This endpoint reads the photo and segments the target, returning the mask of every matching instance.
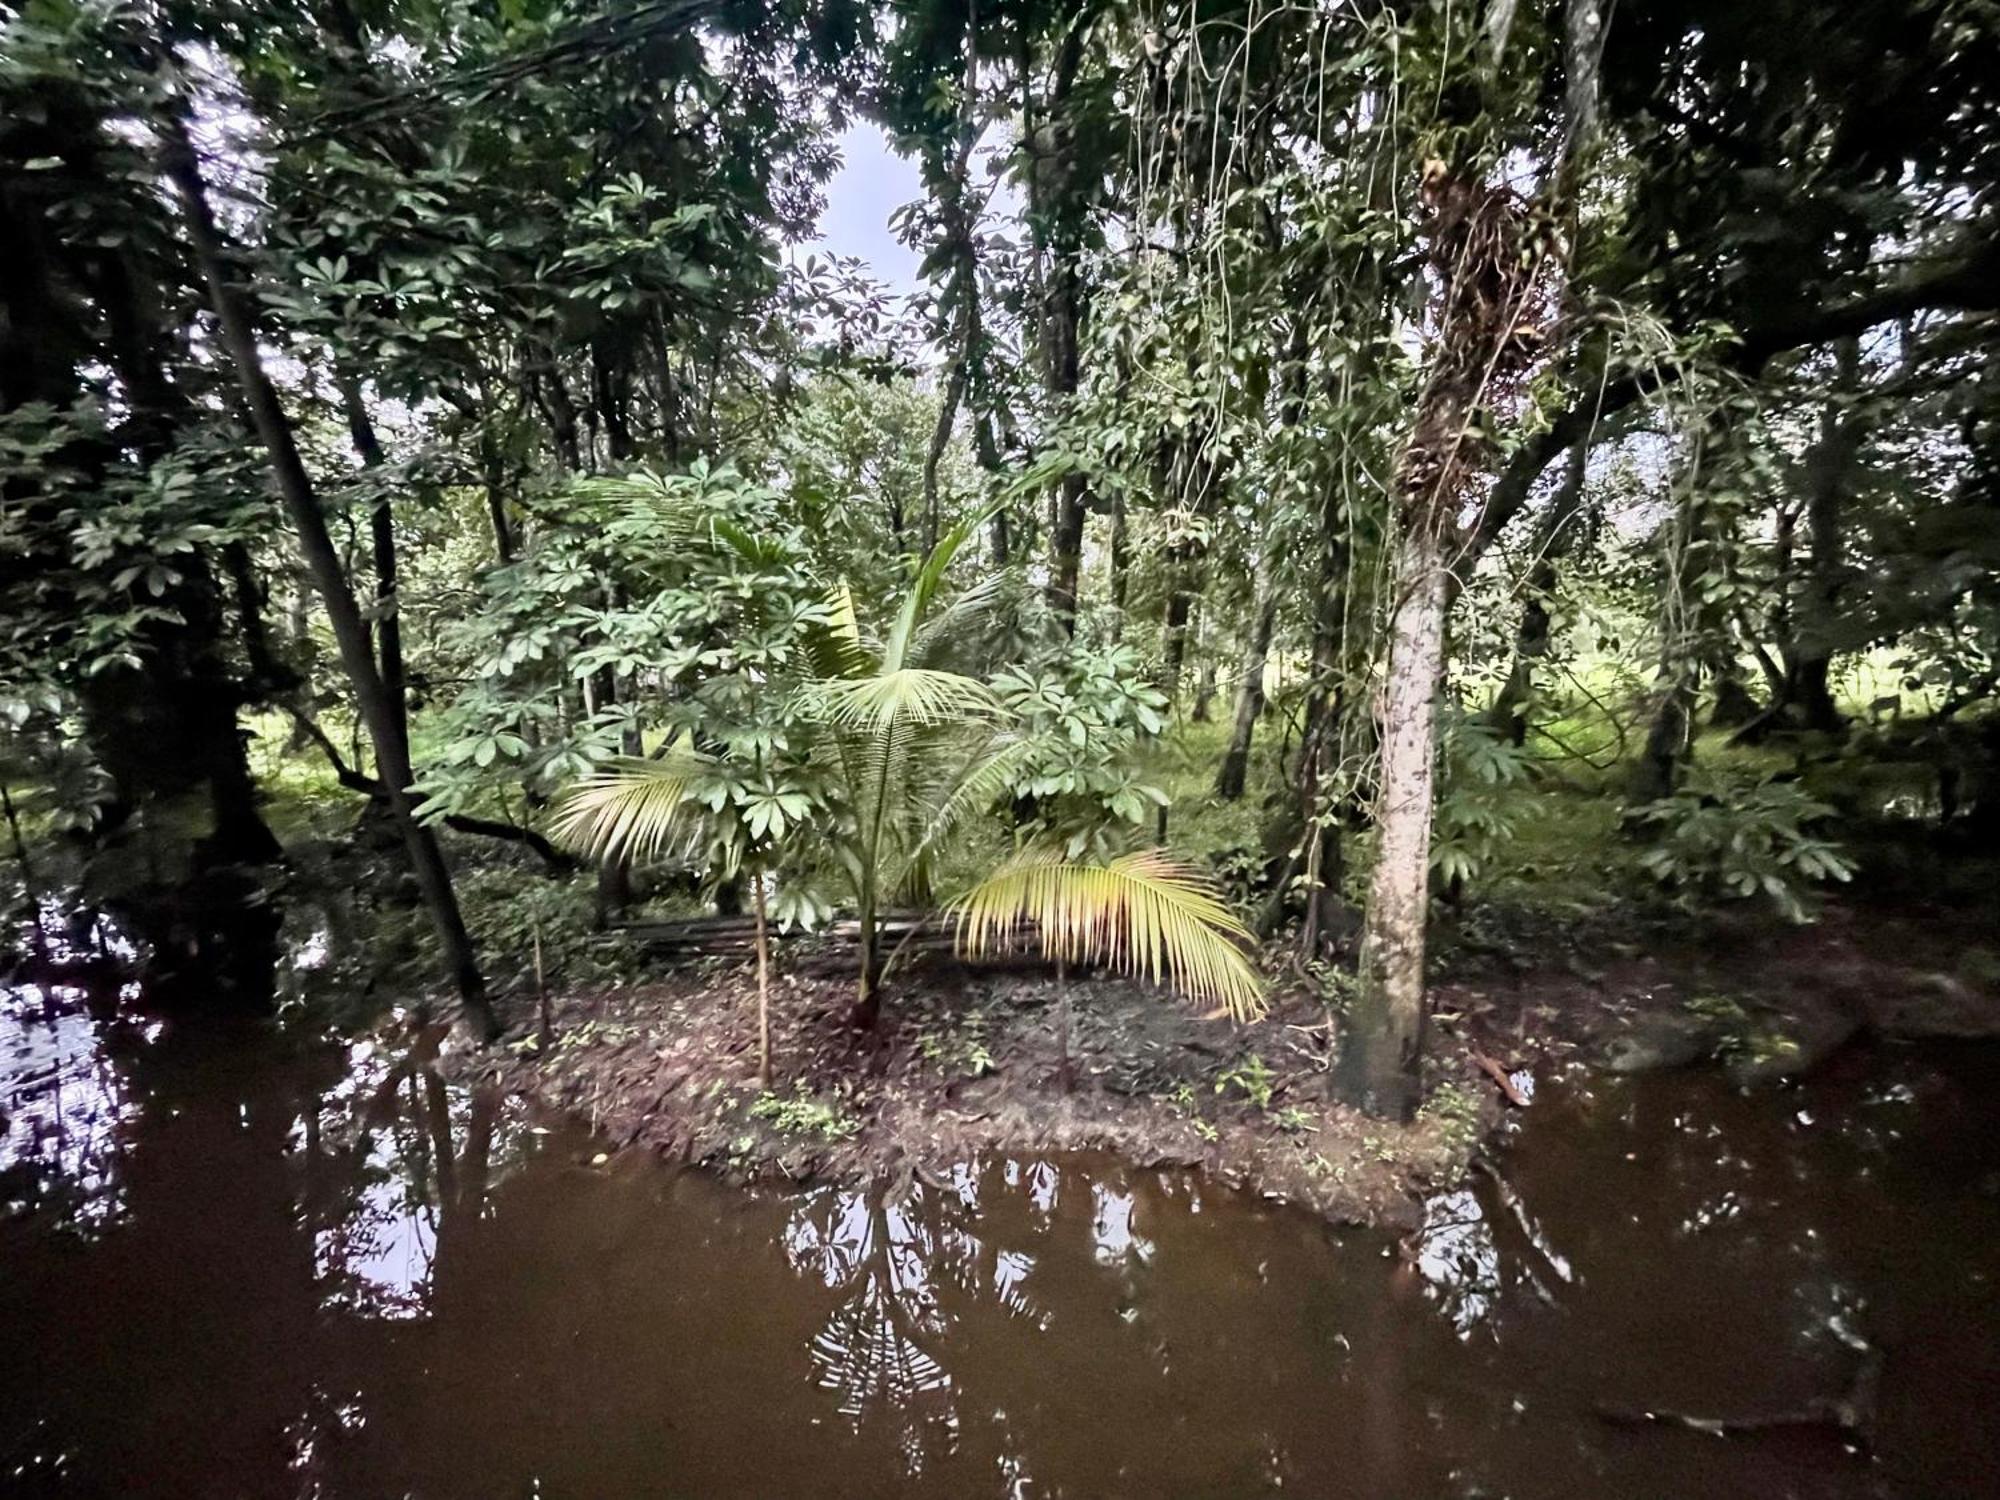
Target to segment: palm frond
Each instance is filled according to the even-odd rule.
[[[953,834],[967,817],[975,816],[989,808],[1009,786],[1037,748],[1033,740],[1012,737],[1001,744],[981,743],[952,779],[928,800],[929,815],[911,850],[905,879],[928,885],[929,872]]]
[[[892,671],[905,668],[920,624],[925,618],[950,566],[960,551],[992,513],[989,509],[967,516],[945,533],[937,542],[911,582],[883,650],[883,666]]]
[[[1239,1021],[1264,1013],[1263,984],[1242,945],[1250,934],[1201,872],[1161,850],[1145,850],[1098,865],[1077,863],[1051,852],[1033,851],[1020,855],[951,903],[946,912],[956,926],[959,949],[973,955],[1007,950],[1032,930],[1043,954],[1065,962],[1100,961],[1120,972],[1168,983],[1193,999],[1220,1003]]]
[[[983,683],[960,674],[920,668],[905,668],[854,679],[826,679],[811,684],[803,691],[803,707],[812,716],[839,729],[859,730],[874,735],[886,734],[897,723],[927,726],[1005,716],[1005,709],[993,692]]]
[[[610,762],[562,794],[549,830],[555,841],[604,861],[652,858],[678,837],[691,836],[689,803],[695,786],[713,771],[714,761],[693,751],[678,751],[664,759],[621,758]]]
[[[957,646],[964,644],[969,631],[992,615],[1007,597],[1013,580],[1007,572],[992,575],[960,593],[917,630],[906,654],[909,664],[919,666],[935,666]]]
[[[814,675],[821,679],[861,678],[874,670],[874,664],[861,637],[858,618],[851,589],[843,583],[830,592],[826,600],[828,618],[825,624],[814,626],[806,632],[807,653]]]
[[[695,536],[704,530],[712,512],[670,478],[641,469],[624,476],[599,475],[572,479],[567,486],[569,494],[614,506],[622,513],[620,521],[626,526],[643,525],[662,537]]]

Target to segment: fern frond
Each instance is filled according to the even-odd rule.
[[[1031,928],[1044,955],[1066,962],[1100,961],[1117,971],[1167,983],[1195,1000],[1220,1003],[1239,1021],[1264,1013],[1263,984],[1242,946],[1250,934],[1201,872],[1161,850],[1149,850],[1122,856],[1100,865],[1071,862],[1056,853],[1033,851],[1020,855],[951,903],[946,912],[956,926],[959,950],[972,955],[1006,950]]]

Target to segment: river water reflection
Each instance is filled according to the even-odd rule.
[[[1549,1081],[1487,1176],[1432,1201],[1417,1237],[1337,1231],[1178,1173],[1134,1172],[1106,1160],[995,1160],[868,1190],[739,1191],[646,1161],[598,1161],[595,1143],[446,1085],[407,1046],[303,1044],[262,1031],[194,1033],[92,1015],[86,988],[8,991],[0,1027],[0,1494],[216,1496],[1016,1496],[1850,1496],[1992,1494],[2000,1458],[2000,1063],[1990,1051],[1859,1055],[1807,1088],[1744,1099],[1704,1076]],[[1730,1437],[1606,1424],[1600,1403],[1744,1415],[1796,1409],[1846,1388],[1867,1346],[1883,1351],[1872,1462],[1825,1429]]]

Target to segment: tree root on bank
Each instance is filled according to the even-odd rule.
[[[1751,1435],[1784,1429],[1825,1429],[1838,1435],[1843,1445],[1858,1456],[1870,1457],[1883,1359],[1881,1350],[1868,1345],[1847,1391],[1837,1397],[1815,1398],[1799,1408],[1738,1416],[1699,1416],[1669,1408],[1634,1408],[1600,1404],[1594,1409],[1601,1419],[1613,1425],[1635,1427],[1652,1425],[1674,1427],[1720,1437]]]

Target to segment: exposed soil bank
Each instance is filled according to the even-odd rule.
[[[754,985],[736,968],[680,973],[653,985],[565,999],[555,1007],[555,1044],[539,1058],[527,1042],[512,1051],[460,1056],[460,1065],[599,1131],[616,1147],[640,1146],[714,1168],[733,1179],[865,1181],[883,1175],[934,1177],[983,1153],[1018,1155],[1098,1149],[1138,1166],[1201,1166],[1216,1178],[1350,1222],[1414,1223],[1413,1188],[1456,1178],[1485,1123],[1472,1093],[1406,1127],[1371,1120],[1326,1099],[1327,1028],[1322,1007],[1292,1001],[1250,1027],[1201,1018],[1167,996],[1125,982],[1071,982],[1074,1091],[1060,1091],[1053,980],[970,974],[939,964],[900,983],[872,1036],[850,1030],[851,983],[783,972],[773,988],[775,1093],[764,1097],[756,1086]]]
[[[562,998],[553,1005],[554,1042],[542,1056],[530,1036],[505,1050],[458,1056],[457,1067],[599,1131],[615,1149],[644,1148],[713,1168],[732,1180],[926,1178],[980,1155],[1105,1150],[1135,1166],[1198,1166],[1213,1177],[1340,1221],[1412,1226],[1423,1193],[1455,1182],[1503,1109],[1501,1074],[1518,1095],[1577,1060],[1619,1072],[1717,1061],[1744,1087],[1774,1087],[1806,1073],[1861,1033],[1891,1038],[2000,1036],[2000,1010],[1978,924],[1946,913],[1843,904],[1803,929],[1752,918],[1701,925],[1498,923],[1455,944],[1435,987],[1426,1111],[1408,1127],[1371,1120],[1328,1099],[1332,1024],[1323,1000],[1304,991],[1277,997],[1270,1016],[1246,1027],[1199,1016],[1171,997],[1122,981],[1072,981],[1074,1092],[1059,1089],[1054,980],[968,972],[944,961],[902,978],[874,1035],[849,1030],[850,984],[797,963],[780,970],[772,993],[777,1089],[767,1097],[756,1086],[755,992],[747,968],[713,961],[689,965],[651,985]]]

